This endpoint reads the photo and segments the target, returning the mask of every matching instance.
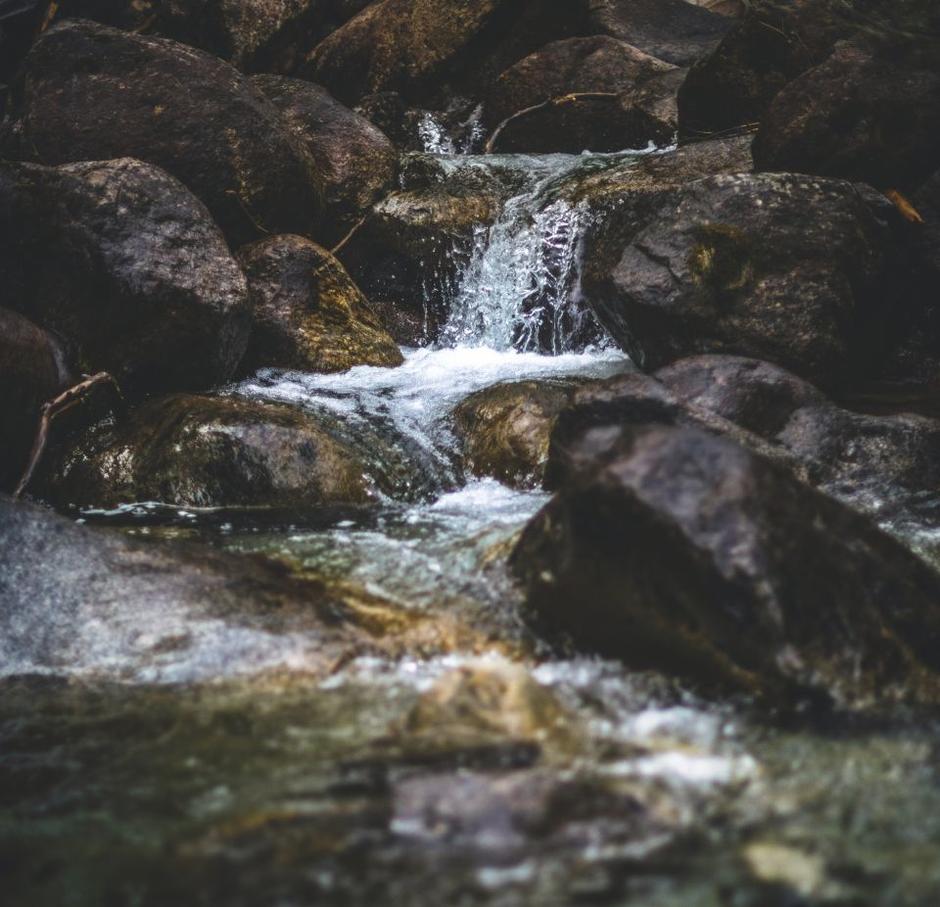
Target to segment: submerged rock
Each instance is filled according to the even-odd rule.
[[[568,484],[527,528],[512,558],[513,568],[526,587],[529,611],[539,627],[556,638],[569,638],[581,649],[621,658],[634,667],[650,667],[712,683],[736,685],[755,690],[820,695],[850,706],[901,700],[936,703],[939,690],[940,577],[861,517],[799,482],[786,471],[734,443],[691,428],[639,428],[625,433],[619,454]]]
[[[287,235],[263,240],[239,250],[238,259],[247,277],[252,301],[254,324],[247,351],[241,367],[245,374],[266,366],[314,372],[340,372],[359,365],[396,366],[403,361],[400,351],[341,264],[326,250],[301,237]]]
[[[557,417],[570,401],[575,384],[538,381],[524,381],[496,385],[473,394],[458,406],[454,413],[456,435],[463,441],[465,460],[471,472],[478,476],[489,476],[514,487],[535,487],[541,484],[548,457],[550,435]]]
[[[313,415],[288,407],[228,398],[175,396],[147,402],[121,423],[93,428],[52,467],[46,494],[61,505],[112,507],[130,502],[155,501],[181,506],[209,507],[232,506],[334,506],[367,504],[374,500],[375,487],[360,456]]]
[[[602,229],[606,232],[587,253],[583,282],[586,298],[610,334],[645,368],[654,369],[681,357],[699,353],[730,353],[769,359],[822,384],[837,384],[880,338],[888,313],[879,308],[879,281],[884,278],[891,241],[886,201],[847,182],[791,175],[736,175],[707,178],[651,200],[624,195],[621,211]]]
[[[154,166],[136,160],[124,159],[51,168],[28,164],[0,163],[0,259],[8,304],[61,337],[71,347],[80,372],[109,371],[127,393],[136,394],[183,389],[201,389],[230,379],[244,352],[249,330],[247,284],[207,210],[175,179]]]
[[[303,80],[264,75],[255,77],[252,82],[282,113],[286,121],[302,140],[317,164],[324,191],[325,215],[322,235],[332,242],[339,242],[360,219],[394,184],[398,165],[398,153],[388,138],[365,118],[343,106],[322,87]]]
[[[232,245],[237,245],[271,233],[294,232],[312,236],[318,227],[322,184],[316,163],[273,105],[231,66],[204,53],[166,39],[145,37],[80,20],[67,20],[43,33],[25,60],[12,131],[3,146],[7,156],[53,164],[131,156],[158,165],[176,177],[206,204]]]
[[[0,437],[4,438],[0,451],[0,490],[12,490],[23,475],[38,427],[42,406],[70,385],[73,380],[64,350],[54,337],[17,313],[0,307],[0,384],[4,389],[0,410]]]
[[[908,190],[919,185],[936,168],[940,153],[940,46],[920,48],[909,43],[899,48],[877,50],[857,42],[840,44],[825,61],[788,84],[775,96],[761,122],[754,144],[755,165],[760,170],[805,172],[869,183],[879,188]]]
[[[681,0],[589,0],[590,22],[595,29],[634,46],[647,53],[673,64],[686,65],[704,56],[713,49],[729,29],[728,21],[704,8]]]
[[[120,534],[83,528],[36,506],[0,499],[0,643],[0,672],[6,675],[20,673],[113,674],[152,679],[184,679],[261,671],[291,658],[306,671],[327,673],[338,656],[364,639],[342,624],[342,602],[317,581],[297,578],[282,566],[254,558],[224,555],[205,548],[187,548],[134,541]]]
[[[540,752],[569,753],[579,746],[577,720],[568,713],[552,693],[537,683],[525,668],[507,661],[488,658],[448,672],[418,701],[394,733],[401,735],[403,745],[409,748],[455,752],[511,743],[532,745]]]

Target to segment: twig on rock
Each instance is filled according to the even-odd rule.
[[[496,128],[485,145],[484,153],[492,155],[496,143],[503,132],[512,122],[549,107],[556,107],[587,100],[608,100],[620,97],[619,93],[611,92],[584,92],[564,95],[520,110],[503,120]]]
[[[364,226],[370,215],[366,215],[359,220],[335,247],[333,247],[330,251],[333,256],[337,256],[354,237],[360,228]]]
[[[13,494],[14,499],[19,498],[28,486],[47,445],[49,432],[52,420],[86,401],[89,395],[97,386],[106,384],[112,387],[118,400],[124,403],[117,381],[108,372],[101,372],[87,377],[83,381],[69,388],[52,400],[47,402],[42,406],[39,424],[30,457],[25,471]]]

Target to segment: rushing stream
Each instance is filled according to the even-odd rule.
[[[191,633],[199,645],[143,660],[125,631],[101,625],[79,659],[41,675],[28,664],[0,664],[0,901],[13,904],[542,905],[600,904],[675,907],[808,905],[928,905],[940,900],[940,729],[925,723],[866,724],[763,714],[746,702],[707,703],[663,677],[634,673],[615,663],[545,654],[524,634],[517,596],[503,566],[507,544],[548,498],[464,475],[451,423],[453,407],[477,390],[506,380],[605,377],[633,366],[602,337],[578,303],[578,252],[586,214],[562,201],[552,188],[573,169],[604,166],[603,158],[524,160],[532,176],[478,241],[458,282],[440,346],[409,351],[398,369],[358,368],[337,376],[264,371],[225,392],[337,415],[356,445],[400,461],[398,485],[381,489],[376,508],[340,514],[186,511],[147,501],[81,517],[146,538],[187,538],[231,551],[273,556],[326,580],[347,583],[417,614],[499,629],[506,645],[401,658],[353,657],[325,678],[308,672],[303,639],[147,611],[145,602],[128,609],[142,640],[158,632]],[[466,711],[428,722],[418,705],[458,671],[507,676],[529,697],[548,696],[558,714],[537,746]]]

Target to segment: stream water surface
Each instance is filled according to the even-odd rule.
[[[901,717],[889,723],[764,713],[748,702],[707,702],[661,676],[632,672],[619,664],[546,652],[528,639],[504,564],[507,546],[548,497],[465,476],[451,422],[453,408],[476,390],[507,380],[605,377],[633,367],[585,322],[577,291],[579,243],[585,214],[566,205],[551,188],[566,174],[604,161],[560,157],[537,165],[496,224],[481,234],[458,282],[440,346],[410,350],[398,369],[359,368],[329,376],[265,371],[225,392],[331,413],[364,452],[402,460],[401,483],[381,490],[377,507],[348,513],[188,511],[148,501],[80,515],[83,520],[146,538],[180,537],[234,552],[273,556],[329,581],[345,582],[415,613],[501,628],[507,645],[399,658],[353,657],[325,678],[306,671],[303,641],[225,624],[186,626],[187,615],[173,615],[175,633],[192,632],[200,644],[182,653],[169,646],[157,664],[109,641],[107,625],[96,629],[96,644],[72,664],[39,673],[26,663],[0,664],[0,903],[31,905],[551,905],[596,904],[679,907],[802,905],[924,905],[940,903],[940,726]],[[559,711],[541,745],[480,723],[472,711],[426,726],[413,717],[420,703],[458,671],[528,679],[521,698],[547,696]],[[160,634],[169,618],[139,604],[132,612],[142,636]]]

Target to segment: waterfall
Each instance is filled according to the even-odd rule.
[[[536,157],[517,156],[521,166],[529,168],[521,187],[504,205],[494,225],[476,229],[470,254],[455,249],[459,272],[450,294],[449,313],[438,341],[445,346],[484,346],[494,349],[557,354],[590,350],[607,346],[607,335],[581,297],[580,284],[584,237],[595,217],[585,201],[571,201],[572,181],[596,170],[612,167],[656,149],[613,155],[551,155]],[[504,168],[507,158],[493,158]],[[481,157],[474,162],[477,166],[489,158]]]

